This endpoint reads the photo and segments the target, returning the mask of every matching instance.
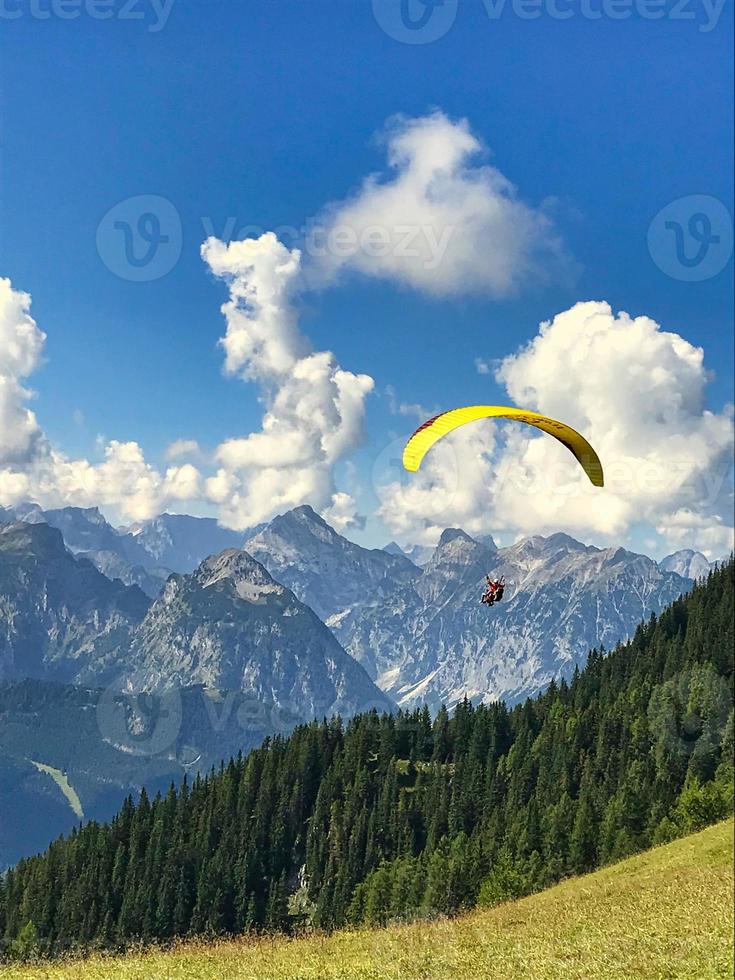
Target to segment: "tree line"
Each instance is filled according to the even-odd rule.
[[[296,931],[446,914],[523,895],[697,829],[733,812],[733,560],[665,610],[639,626],[633,639],[609,653],[593,649],[585,668],[512,709],[501,703],[474,705],[467,700],[432,717],[426,709],[332,719],[300,726],[290,736],[267,738],[261,747],[163,795],[128,798],[112,822],[88,824],[53,843],[43,855],[21,861],[0,880],[0,939],[5,956],[55,955],[71,949],[120,948],[132,942],[259,931]]]

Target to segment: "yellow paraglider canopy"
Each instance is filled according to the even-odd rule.
[[[554,437],[568,448],[581,465],[593,485],[599,487],[604,486],[603,469],[597,453],[580,433],[563,423],[538,413],[512,407],[500,406],[469,406],[448,411],[430,419],[417,429],[406,444],[403,455],[403,465],[410,472],[418,471],[424,456],[437,441],[456,428],[470,422],[486,418],[503,418],[518,421],[535,427]]]

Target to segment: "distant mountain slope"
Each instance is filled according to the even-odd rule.
[[[172,575],[163,595],[149,611],[150,600],[137,588],[107,579],[86,558],[70,554],[59,531],[45,522],[0,525],[0,787],[5,790],[0,808],[0,868],[45,845],[79,821],[60,788],[66,777],[89,820],[111,817],[128,793],[136,794],[144,784],[153,792],[261,742],[265,735],[290,731],[294,724],[337,711],[346,716],[373,706],[386,711],[392,705],[310,609],[303,605],[246,553],[233,550],[206,560],[193,575]]]
[[[702,553],[689,549],[678,551],[661,560],[658,564],[662,570],[673,572],[685,578],[696,580],[706,576],[717,563],[709,561]]]
[[[599,549],[581,544],[565,534],[528,538],[500,551],[489,536],[478,542],[459,529],[447,529],[429,560],[420,568],[392,549],[388,552],[371,552],[343,538],[309,508],[299,508],[278,518],[246,544],[276,577],[288,584],[301,600],[317,610],[342,644],[367,670],[381,688],[402,705],[455,703],[466,695],[476,699],[506,698],[514,702],[545,687],[554,676],[569,676],[576,665],[583,665],[590,647],[611,646],[630,635],[640,620],[659,610],[692,585],[691,581],[659,567],[646,557],[620,549]],[[490,609],[479,603],[485,574],[505,575],[508,585],[504,602]]]
[[[31,680],[0,683],[0,871],[20,858],[44,849],[59,834],[70,831],[79,820],[50,776],[38,771],[32,760],[62,771],[79,797],[86,819],[111,819],[129,793],[137,796],[144,784],[150,793],[165,792],[171,783],[218,766],[222,760],[260,744],[266,735],[287,732],[304,717],[291,715],[270,703],[253,704],[243,693],[191,688],[157,695],[119,695],[109,691]]]
[[[149,554],[107,522],[98,508],[67,507],[43,511],[37,504],[25,503],[0,513],[0,521],[21,521],[34,524],[45,523],[59,530],[66,546],[75,556],[88,558],[107,578],[118,579],[127,585],[136,585],[151,598],[158,594],[171,570],[158,566]]]
[[[277,517],[256,534],[247,537],[244,546],[249,553],[266,567],[275,578],[290,588],[324,620],[353,606],[387,596],[399,585],[412,580],[421,573],[406,556],[392,554],[380,549],[370,550],[363,548],[340,535],[308,506],[302,506]]]
[[[256,701],[274,702],[305,718],[333,713],[351,714],[371,707],[390,708],[391,702],[374,685],[361,666],[346,654],[325,624],[287,588],[275,581],[262,565],[244,551],[229,550],[205,560],[192,575],[171,577],[136,633],[130,661],[133,672],[132,685],[142,691],[196,685],[248,692]]]
[[[601,550],[583,545],[562,534],[527,539],[498,552],[460,532],[445,532],[422,577],[409,587],[398,590],[385,604],[354,610],[333,625],[341,644],[376,676],[378,684],[400,703],[454,704],[463,697],[517,701],[544,688],[553,677],[570,675],[575,666],[583,666],[590,647],[610,647],[631,635],[639,621],[660,610],[692,584],[671,573],[662,573],[650,559],[619,549]],[[505,577],[508,584],[504,601],[490,610],[478,602],[485,574]]]
[[[28,677],[78,683],[102,683],[115,670],[120,651],[128,646],[133,631],[144,617],[150,601],[139,588],[108,580],[90,561],[75,558],[66,550],[61,532],[45,523],[17,523],[0,525],[0,680]]]
[[[125,548],[129,550],[130,560],[137,560],[136,556],[141,552],[146,556],[142,563],[147,567],[147,563],[167,568],[178,573],[192,572],[205,558],[228,549],[242,547],[243,534],[221,527],[214,518],[202,518],[185,515],[174,515],[166,513],[147,521],[136,524],[129,528],[123,538]]]
[[[201,518],[184,515],[163,514],[153,519],[136,524],[129,528],[118,529],[109,524],[97,508],[66,507],[57,509],[43,510],[35,503],[25,503],[6,510],[0,509],[0,521],[20,520],[29,523],[45,522],[61,531],[67,548],[75,554],[86,557],[109,578],[118,578],[125,584],[138,586],[151,598],[157,596],[169,574],[173,572],[186,573],[193,571],[204,558],[228,548],[241,546],[243,535],[223,528],[212,518]]]

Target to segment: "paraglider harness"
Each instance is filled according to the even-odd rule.
[[[505,581],[503,575],[498,581],[492,580],[486,575],[487,586],[481,598],[481,603],[491,606],[496,602],[501,601],[504,595]]]

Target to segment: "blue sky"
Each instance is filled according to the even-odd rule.
[[[376,136],[394,114],[418,118],[439,109],[451,120],[466,119],[472,133],[488,148],[484,158],[510,180],[527,206],[549,212],[577,273],[527,281],[510,296],[469,289],[439,296],[405,283],[351,273],[299,295],[300,328],[315,350],[331,350],[344,370],[373,377],[375,391],[366,399],[366,442],[338,461],[335,480],[350,483],[363,515],[376,507],[371,488],[375,457],[418,418],[394,414],[395,401],[431,408],[508,399],[491,374],[479,374],[474,359],[503,359],[536,336],[539,324],[583,300],[606,300],[614,310],[647,317],[705,350],[708,407],[717,413],[733,398],[732,264],[701,282],[684,281],[661,270],[650,254],[647,238],[650,221],[669,203],[697,194],[715,198],[732,214],[731,3],[710,31],[706,9],[691,2],[692,19],[588,19],[572,4],[573,17],[524,20],[508,8],[493,21],[480,0],[461,0],[453,26],[433,43],[407,44],[386,34],[370,2],[253,2],[176,0],[160,31],[156,10],[143,0],[133,10],[144,18],[96,20],[82,7],[74,19],[63,20],[43,1],[4,0],[0,29],[2,104],[2,187],[0,203],[0,274],[33,297],[32,316],[47,336],[43,363],[27,382],[37,394],[31,405],[48,440],[71,457],[99,458],[99,438],[138,442],[150,464],[162,467],[165,448],[176,439],[196,440],[204,452],[261,427],[263,389],[222,374],[225,286],[206,269],[198,250],[209,233],[222,238],[225,228],[300,226],[329,203],[355,193],[368,173],[385,172],[385,147]],[[114,205],[141,194],[169,200],[182,220],[182,251],[173,271],[150,282],[132,282],[110,271],[97,248],[97,226]],[[357,537],[378,544],[392,529],[373,518]],[[634,542],[662,543],[628,523],[623,536]],[[590,526],[590,540],[606,534]]]

